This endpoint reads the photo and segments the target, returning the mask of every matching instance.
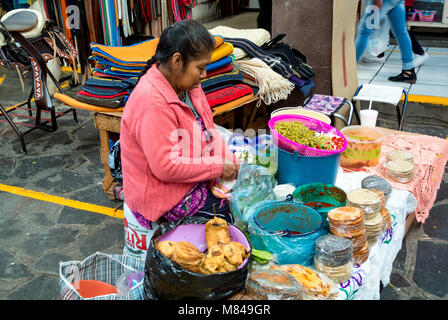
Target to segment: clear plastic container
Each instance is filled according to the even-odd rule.
[[[369,167],[377,166],[381,151],[382,142],[384,135],[381,130],[377,128],[355,125],[353,126],[349,126],[342,128],[340,132],[344,135],[347,140],[347,147],[341,156],[340,165],[344,167],[350,167],[357,168],[366,166]]]

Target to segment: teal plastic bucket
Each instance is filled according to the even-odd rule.
[[[252,228],[249,228],[250,238],[255,249],[268,251],[275,255],[277,264],[297,264],[308,266],[312,264],[315,250],[315,242],[320,236],[324,234],[322,217],[317,211],[300,203],[287,201],[273,201],[259,206],[254,213],[253,218]]]
[[[330,210],[339,207],[345,206],[347,196],[345,191],[331,184],[319,183],[312,183],[299,186],[293,191],[292,198],[301,201],[306,205],[313,208],[321,214],[323,221],[323,227],[329,232],[329,224],[327,219],[327,215]]]
[[[320,183],[335,184],[339,166],[341,157],[341,153],[337,153],[327,156],[318,157],[310,156],[304,156],[300,155],[295,151],[291,153],[280,148],[276,148],[278,152],[278,160],[277,179],[279,184],[292,184],[297,187],[301,185],[312,183]]]

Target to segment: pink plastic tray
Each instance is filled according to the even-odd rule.
[[[435,15],[435,13],[423,13],[425,12],[421,13],[420,12],[419,17],[420,21],[430,22],[434,21]]]
[[[417,12],[412,12],[412,14],[408,14],[407,17],[407,21],[416,21],[417,16]]]
[[[300,155],[309,156],[329,156],[334,154],[343,152],[347,147],[347,140],[341,132],[334,127],[316,119],[299,115],[278,115],[270,119],[268,123],[275,144],[282,149],[290,152],[297,151]],[[274,128],[275,124],[281,121],[298,121],[300,122],[313,131],[325,133],[330,133],[343,138],[345,140],[342,148],[338,150],[326,150],[318,149],[299,144],[288,139],[277,132]]]
[[[164,241],[168,240],[178,242],[182,241],[186,241],[192,243],[199,251],[204,252],[207,250],[205,235],[205,224],[185,224],[183,225],[179,225],[167,233],[163,235],[159,238],[159,241]],[[240,243],[244,245],[248,250],[252,250],[249,241],[241,230],[234,226],[229,224],[229,234],[232,240]],[[249,258],[246,258],[243,262],[238,268],[239,269],[243,268],[248,262]]]

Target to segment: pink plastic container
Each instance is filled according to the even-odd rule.
[[[427,11],[422,11],[424,12],[420,12],[419,16],[419,20],[422,21],[426,22],[430,22],[434,21],[435,16],[435,12]]]
[[[407,21],[415,21],[417,17],[417,12],[411,12],[413,13],[408,13],[407,16]]]
[[[271,131],[274,143],[283,150],[291,152],[296,151],[301,155],[308,156],[329,156],[334,154],[343,152],[347,147],[347,140],[341,132],[334,127],[319,120],[305,116],[295,115],[290,115],[281,115],[273,117],[269,120],[268,125]],[[342,148],[337,150],[326,150],[318,149],[299,144],[286,138],[277,132],[274,128],[276,123],[283,121],[291,121],[300,122],[313,131],[326,134],[329,133],[343,138],[344,142]]]

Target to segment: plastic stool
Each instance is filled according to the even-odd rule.
[[[395,105],[397,112],[398,126],[398,130],[402,131],[407,103],[408,97],[406,90],[401,87],[379,85],[373,84],[364,84],[358,87],[353,98],[354,101],[369,101],[370,103],[375,102],[380,102]],[[398,105],[401,99],[403,94],[405,95],[403,104],[401,110]],[[360,118],[357,110],[355,107],[355,114],[360,124]]]
[[[335,118],[338,118],[344,121],[345,125],[349,125],[351,122],[354,110],[352,103],[348,99],[341,97],[315,94],[310,97],[306,99],[302,108],[308,110],[316,111],[324,114],[331,118],[333,123]],[[346,104],[350,106],[349,114],[348,120],[342,115],[337,112]]]

